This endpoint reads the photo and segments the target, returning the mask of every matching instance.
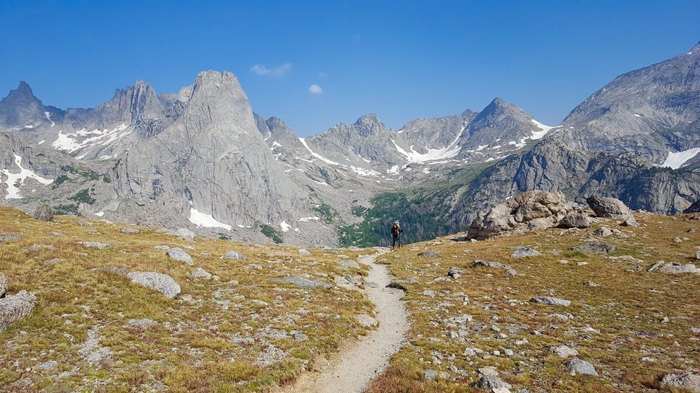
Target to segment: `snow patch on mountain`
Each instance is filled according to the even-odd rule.
[[[534,119],[531,119],[532,123],[542,131],[534,131],[529,139],[536,140],[538,140],[542,138],[553,129],[557,127],[552,126],[548,126],[541,123]]]
[[[216,228],[222,228],[229,231],[233,228],[229,225],[221,222],[213,218],[213,216],[208,214],[203,213],[191,207],[189,221],[196,225],[197,227]]]
[[[459,153],[460,149],[458,142],[463,133],[466,128],[466,125],[464,125],[454,140],[446,147],[439,149],[434,149],[428,148],[426,153],[421,153],[417,152],[413,149],[413,145],[409,146],[410,152],[407,151],[402,148],[392,139],[391,140],[398,152],[405,157],[410,162],[417,163],[421,163],[438,160],[443,160],[454,157]]]
[[[667,157],[665,161],[659,166],[664,167],[668,167],[672,169],[678,169],[682,167],[685,163],[695,157],[700,152],[700,148],[694,148],[678,152],[669,152]]]
[[[53,183],[53,180],[44,178],[38,175],[34,172],[28,169],[23,168],[21,164],[22,158],[14,153],[14,161],[16,165],[20,169],[20,173],[11,173],[9,169],[4,169],[2,172],[7,178],[6,182],[7,186],[7,194],[4,199],[22,199],[18,185],[23,185],[24,181],[29,178],[33,179],[42,184],[47,185]]]
[[[90,148],[96,146],[106,146],[130,134],[132,131],[127,124],[122,124],[111,130],[105,129],[102,130],[96,129],[89,131],[85,128],[72,133],[63,133],[63,129],[59,131],[57,139],[51,144],[55,149],[65,151],[72,153],[86,148]],[[84,158],[86,154],[84,154],[76,158]]]

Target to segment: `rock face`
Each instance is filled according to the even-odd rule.
[[[557,226],[562,219],[571,213],[580,210],[577,205],[567,203],[564,194],[560,192],[529,191],[517,195],[505,202],[494,207],[486,214],[479,214],[470,226],[468,236],[472,238],[482,239],[507,233],[521,233],[532,230],[541,229]]]
[[[615,198],[594,196],[590,196],[585,200],[598,217],[603,217],[622,218],[631,215],[631,212],[627,206],[621,201]]]
[[[7,295],[0,299],[0,330],[2,330],[12,323],[20,320],[30,315],[35,307],[37,300],[35,295],[23,290],[14,295]]]
[[[175,298],[181,292],[181,288],[173,278],[165,274],[153,272],[131,272],[126,275],[131,281],[137,284],[153,289],[162,293],[169,299]]]

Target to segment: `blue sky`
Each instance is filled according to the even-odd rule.
[[[700,0],[630,1],[325,1],[0,1],[0,96],[25,79],[44,103],[61,107],[92,107],[109,99],[116,88],[130,86],[138,79],[147,81],[159,92],[174,92],[192,83],[200,70],[229,70],[238,76],[254,110],[263,116],[279,116],[301,135],[317,134],[338,123],[351,123],[364,113],[375,112],[389,127],[398,128],[410,119],[458,114],[466,109],[481,110],[496,96],[518,105],[543,123],[554,125],[561,121],[571,109],[615,76],[686,52],[700,40]]]

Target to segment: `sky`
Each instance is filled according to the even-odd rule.
[[[351,124],[364,114],[375,112],[386,125],[397,130],[409,120],[458,114],[467,109],[480,111],[497,96],[521,107],[542,123],[556,126],[579,103],[618,75],[685,53],[700,40],[700,0],[479,1],[316,1],[24,1],[0,0],[0,97],[16,87],[21,79],[27,82],[44,104],[60,107],[93,107],[110,99],[116,90],[144,80],[160,93],[174,92],[193,83],[198,73],[205,70],[231,71],[238,77],[255,113],[282,118],[300,136],[316,135],[339,123]]]

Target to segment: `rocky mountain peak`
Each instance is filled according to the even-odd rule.
[[[8,98],[17,99],[36,99],[33,94],[32,90],[28,83],[24,81],[20,81],[18,86],[16,90],[11,90],[9,94],[8,93]]]
[[[269,118],[265,121],[269,128],[272,129],[279,129],[284,128],[282,129],[287,129],[289,128],[285,121],[277,117],[274,117],[274,116]]]
[[[386,128],[384,125],[375,113],[370,113],[360,117],[353,125],[357,130],[360,135],[364,136],[368,136]]]
[[[134,85],[125,89],[117,89],[112,99],[102,105],[98,106],[97,110],[100,115],[100,119],[104,126],[114,122],[123,122],[130,124],[146,121],[156,120],[165,117],[165,111],[162,104],[155,91],[150,85],[143,81],[137,80]]]
[[[697,56],[700,55],[700,41],[694,46],[693,47],[689,52],[689,54]]]
[[[10,91],[8,95],[0,101],[0,124],[4,124],[8,126],[18,126],[33,125],[44,120],[47,109],[39,99],[35,97],[31,88],[26,82],[21,81],[16,89]],[[55,108],[51,108],[50,111],[55,113]]]

